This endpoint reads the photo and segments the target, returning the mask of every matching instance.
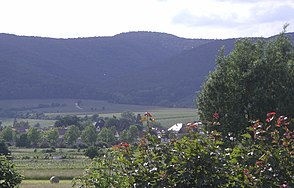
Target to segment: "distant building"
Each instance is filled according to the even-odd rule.
[[[102,118],[100,119],[96,122],[95,122],[92,124],[96,127],[96,131],[98,132],[102,131],[100,130],[105,126],[105,122]]]
[[[28,121],[24,122],[26,121],[22,121],[18,122],[15,117],[13,124],[12,129],[16,132],[20,134],[22,134],[28,132],[28,131],[30,127]]]
[[[168,131],[171,131],[175,133],[179,133],[183,128],[183,125],[185,124],[181,123],[177,123],[175,124],[169,128],[168,127]]]

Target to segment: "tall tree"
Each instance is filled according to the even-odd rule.
[[[131,125],[129,128],[128,132],[129,138],[129,142],[134,142],[138,137],[139,131],[136,125]]]
[[[97,135],[95,126],[91,125],[88,125],[82,132],[81,137],[82,141],[89,145],[93,145],[95,144],[97,139]]]
[[[23,135],[22,133],[16,141],[16,146],[19,147],[29,147],[30,146],[30,142],[28,138],[27,133],[24,133]]]
[[[128,120],[130,124],[132,124],[136,123],[136,117],[134,113],[132,112],[126,111],[121,113],[121,118]]]
[[[98,139],[104,142],[105,142],[110,145],[114,143],[116,139],[115,136],[115,128],[113,127],[107,128],[109,127],[103,127],[101,131],[99,132]]]
[[[13,141],[13,131],[11,127],[9,126],[7,126],[2,130],[1,134],[2,140],[3,138],[6,142],[10,142]]]
[[[41,138],[41,131],[37,128],[30,128],[28,131],[27,135],[29,140],[34,147],[38,146],[38,144]]]
[[[74,125],[73,125],[69,127],[64,136],[65,142],[66,140],[67,145],[72,146],[74,146],[75,145],[78,138],[79,138],[80,134],[79,128]]]
[[[50,144],[50,145],[55,147],[56,146],[59,135],[57,130],[55,129],[51,129],[49,130],[45,133],[46,139]]]
[[[217,65],[215,70],[208,77],[197,99],[197,104],[202,121],[209,123],[216,122],[221,124],[220,129],[226,132],[230,132],[236,135],[240,135],[245,128],[248,121],[251,120],[263,119],[268,112],[275,111],[288,116],[293,116],[294,106],[294,49],[293,45],[286,35],[285,31],[270,41],[261,40],[253,41],[247,39],[243,39],[236,42],[234,50],[227,56],[224,56],[221,50],[216,62]]]

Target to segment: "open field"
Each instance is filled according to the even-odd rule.
[[[17,110],[22,113],[43,113],[47,116],[52,118],[52,120],[36,119],[23,119],[21,118],[16,121],[28,121],[31,126],[32,126],[38,123],[43,127],[47,127],[54,124],[55,120],[53,119],[58,116],[75,115],[82,117],[86,115],[90,115],[97,114],[102,117],[111,117],[114,115],[120,117],[121,112],[128,111],[138,114],[138,113],[142,114],[147,111],[151,112],[159,123],[164,127],[168,127],[176,123],[180,122],[185,123],[198,120],[197,112],[196,109],[190,108],[170,108],[154,106],[133,105],[121,104],[117,104],[109,103],[105,101],[89,100],[67,99],[54,99],[48,100],[42,99],[44,100],[0,100],[0,109],[12,109]],[[12,118],[0,118],[2,125],[7,126],[12,126],[14,119]],[[79,108],[75,105],[79,101]],[[56,104],[61,105],[56,108]]]
[[[188,108],[161,108],[156,109],[150,109],[148,110],[152,113],[156,120],[158,122],[164,127],[168,127],[176,123],[180,123],[180,122],[184,123],[196,121],[199,119],[197,113],[198,112],[194,109]],[[34,125],[38,123],[39,123],[41,127],[46,127],[50,126],[54,124],[56,120],[52,120],[32,119],[17,119],[17,121],[28,121],[29,125],[33,126]],[[101,117],[114,117],[112,116],[120,117],[121,112],[117,112],[113,113],[102,113],[98,115]],[[2,125],[5,126],[12,126],[14,119],[12,118],[4,118],[6,119],[2,119]],[[139,114],[144,114],[145,111],[131,111],[136,114],[141,113]],[[79,114],[79,116],[89,115],[93,115],[91,114]],[[77,115],[74,113],[67,113],[67,115]],[[64,112],[63,115],[65,115]],[[57,115],[59,114],[54,114]]]
[[[84,156],[84,150],[58,148],[55,152],[51,153],[47,153],[43,152],[47,149],[40,149],[14,148],[9,148],[12,152],[13,162],[16,166],[16,169],[23,175],[24,179],[20,187],[25,187],[29,188],[38,187],[71,187],[73,178],[83,174],[84,169],[91,163],[91,160]],[[49,180],[51,176],[56,176],[60,178],[60,184],[50,184]]]
[[[121,104],[110,103],[106,101],[95,100],[73,99],[34,99],[30,100],[0,100],[0,110],[12,110],[21,112],[36,113],[52,113],[53,115],[57,113],[62,115],[63,114],[68,114],[68,113],[77,115],[81,114],[82,115],[87,114],[92,115],[90,114],[110,113],[126,111],[139,111],[151,109],[157,109],[162,107],[137,105]]]
[[[72,187],[72,181],[70,180],[62,180],[57,184],[52,184],[48,181],[50,180],[23,180],[20,186],[20,188],[68,188]]]
[[[37,124],[38,122],[41,126],[42,127],[48,127],[52,125],[54,125],[54,124],[56,120],[51,120],[35,119],[28,119],[18,118],[17,120],[18,122],[23,121],[28,122],[30,126],[33,126]],[[2,125],[5,126],[12,126],[14,121],[14,118],[4,118],[0,119],[2,121]]]
[[[13,151],[12,152],[13,162],[24,177],[25,180],[45,180],[49,178],[54,175],[59,177],[64,180],[71,180],[72,178],[82,174],[84,169],[91,163],[91,160],[84,156],[84,151],[75,149],[57,149],[56,152],[50,153],[45,152],[46,149],[38,149],[38,150],[19,148],[13,148],[9,150]]]

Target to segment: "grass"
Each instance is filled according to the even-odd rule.
[[[54,115],[58,114],[59,115],[73,114],[77,115],[81,114],[83,115],[87,114],[92,115],[90,114],[110,113],[126,111],[138,111],[150,109],[160,108],[161,107],[149,106],[136,105],[122,104],[118,104],[110,103],[106,101],[96,100],[72,99],[26,99],[24,100],[0,100],[0,104],[1,110],[9,110],[13,109],[17,111],[32,113],[46,113]],[[49,107],[44,108],[40,108],[40,105],[49,105]],[[58,103],[62,106],[50,106],[54,103]],[[81,109],[77,107],[76,104],[79,100]]]
[[[150,109],[143,111],[132,111],[135,115],[139,114],[143,115],[146,111],[148,111],[153,115],[157,122],[159,122],[163,127],[167,128],[177,123],[185,123],[197,121],[199,120],[199,117],[197,113],[197,110],[193,108],[165,108],[161,107],[163,108],[158,108]],[[103,113],[98,115],[101,117],[114,117],[112,116],[120,117],[120,113]]]
[[[176,123],[186,123],[195,121],[199,120],[199,118],[197,114],[197,110],[192,108],[166,108],[168,109],[163,109],[155,110],[153,113],[154,117],[163,125],[172,125]]]
[[[72,181],[70,180],[62,180],[57,184],[51,184],[49,180],[49,179],[47,180],[23,180],[21,184],[20,183],[20,188],[51,188],[68,188],[72,187]]]
[[[164,127],[169,127],[176,123],[180,122],[185,123],[198,120],[197,111],[193,108],[170,108],[154,106],[131,105],[123,104],[117,104],[109,103],[105,101],[91,100],[65,99],[52,99],[48,100],[44,99],[40,100],[0,100],[0,105],[2,110],[14,108],[19,109],[27,109],[20,112],[37,113],[43,113],[47,116],[54,118],[57,116],[76,115],[81,117],[87,115],[99,114],[99,116],[104,117],[111,117],[114,115],[120,117],[121,112],[128,111],[134,112],[136,114],[143,114],[147,111],[151,112],[157,120]],[[31,126],[32,126],[38,123],[43,127],[47,127],[54,124],[55,120],[29,119],[17,119],[17,121],[28,121]],[[12,126],[14,119],[12,118],[1,118],[2,124],[5,126]],[[58,107],[42,108],[35,108],[42,104],[49,105],[53,103],[65,104],[62,106]],[[75,104],[77,101],[81,101],[81,109],[77,108]]]
[[[43,113],[54,120],[30,119],[17,119],[17,121],[28,121],[31,126],[32,126],[38,123],[43,127],[47,127],[55,123],[54,117],[59,116],[74,115],[81,116],[97,114],[103,117],[112,117],[113,115],[120,116],[120,112],[129,111],[137,113],[144,113],[145,111],[156,112],[156,116],[161,119],[160,115],[166,113],[171,113],[171,118],[176,110],[178,113],[189,112],[188,116],[192,117],[190,111],[196,111],[193,109],[187,109],[189,110],[183,108],[179,109],[175,108],[167,108],[156,106],[131,105],[125,104],[118,104],[108,103],[107,101],[91,100],[67,99],[36,99],[32,100],[0,100],[0,104],[1,110],[9,110],[13,109],[19,113],[27,113],[31,114],[36,113]],[[14,119],[12,118],[0,118],[0,120],[4,126],[12,126]],[[39,105],[50,105],[54,103],[57,103],[63,106],[56,107],[40,108]],[[81,104],[81,108],[77,108],[75,104],[79,100]],[[187,114],[183,114],[185,115],[176,117],[179,118],[187,116]]]
[[[50,177],[55,176],[59,177],[61,181],[68,180],[72,180],[73,178],[83,174],[84,170],[91,162],[91,160],[84,156],[84,152],[76,149],[68,149],[60,148],[56,149],[56,152],[50,154],[42,152],[46,149],[42,149],[34,150],[36,149],[18,148],[11,148],[13,161],[15,165],[17,170],[24,176],[24,182],[32,182],[26,180],[47,180],[49,181]],[[54,156],[66,156],[66,159],[54,159]]]
[[[42,127],[48,127],[52,125],[54,125],[54,124],[56,120],[50,120],[34,119],[22,119],[21,118],[17,119],[18,122],[23,121],[30,123],[28,124],[32,126],[33,126],[37,124],[38,122],[41,126]],[[5,126],[12,126],[14,121],[14,118],[2,118],[2,125]]]
[[[20,170],[21,174],[23,175],[25,180],[48,180],[51,178],[49,177],[55,176],[59,177],[62,180],[71,180],[75,177],[79,176],[83,174],[84,169],[79,169],[73,168],[75,169],[30,169]]]

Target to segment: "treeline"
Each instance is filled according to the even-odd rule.
[[[91,146],[102,146],[108,147],[121,142],[127,142],[132,143],[136,141],[139,137],[143,130],[143,125],[141,121],[141,114],[136,115],[132,112],[122,112],[119,118],[115,116],[111,117],[101,117],[97,114],[90,116],[81,117],[75,116],[69,116],[61,117],[55,122],[54,126],[42,128],[40,124],[30,126],[28,122],[15,120],[12,126],[2,127],[0,124],[0,138],[10,145],[18,147],[30,147],[39,148],[58,147],[81,148],[85,148]],[[159,127],[160,127],[160,123],[154,123]]]

